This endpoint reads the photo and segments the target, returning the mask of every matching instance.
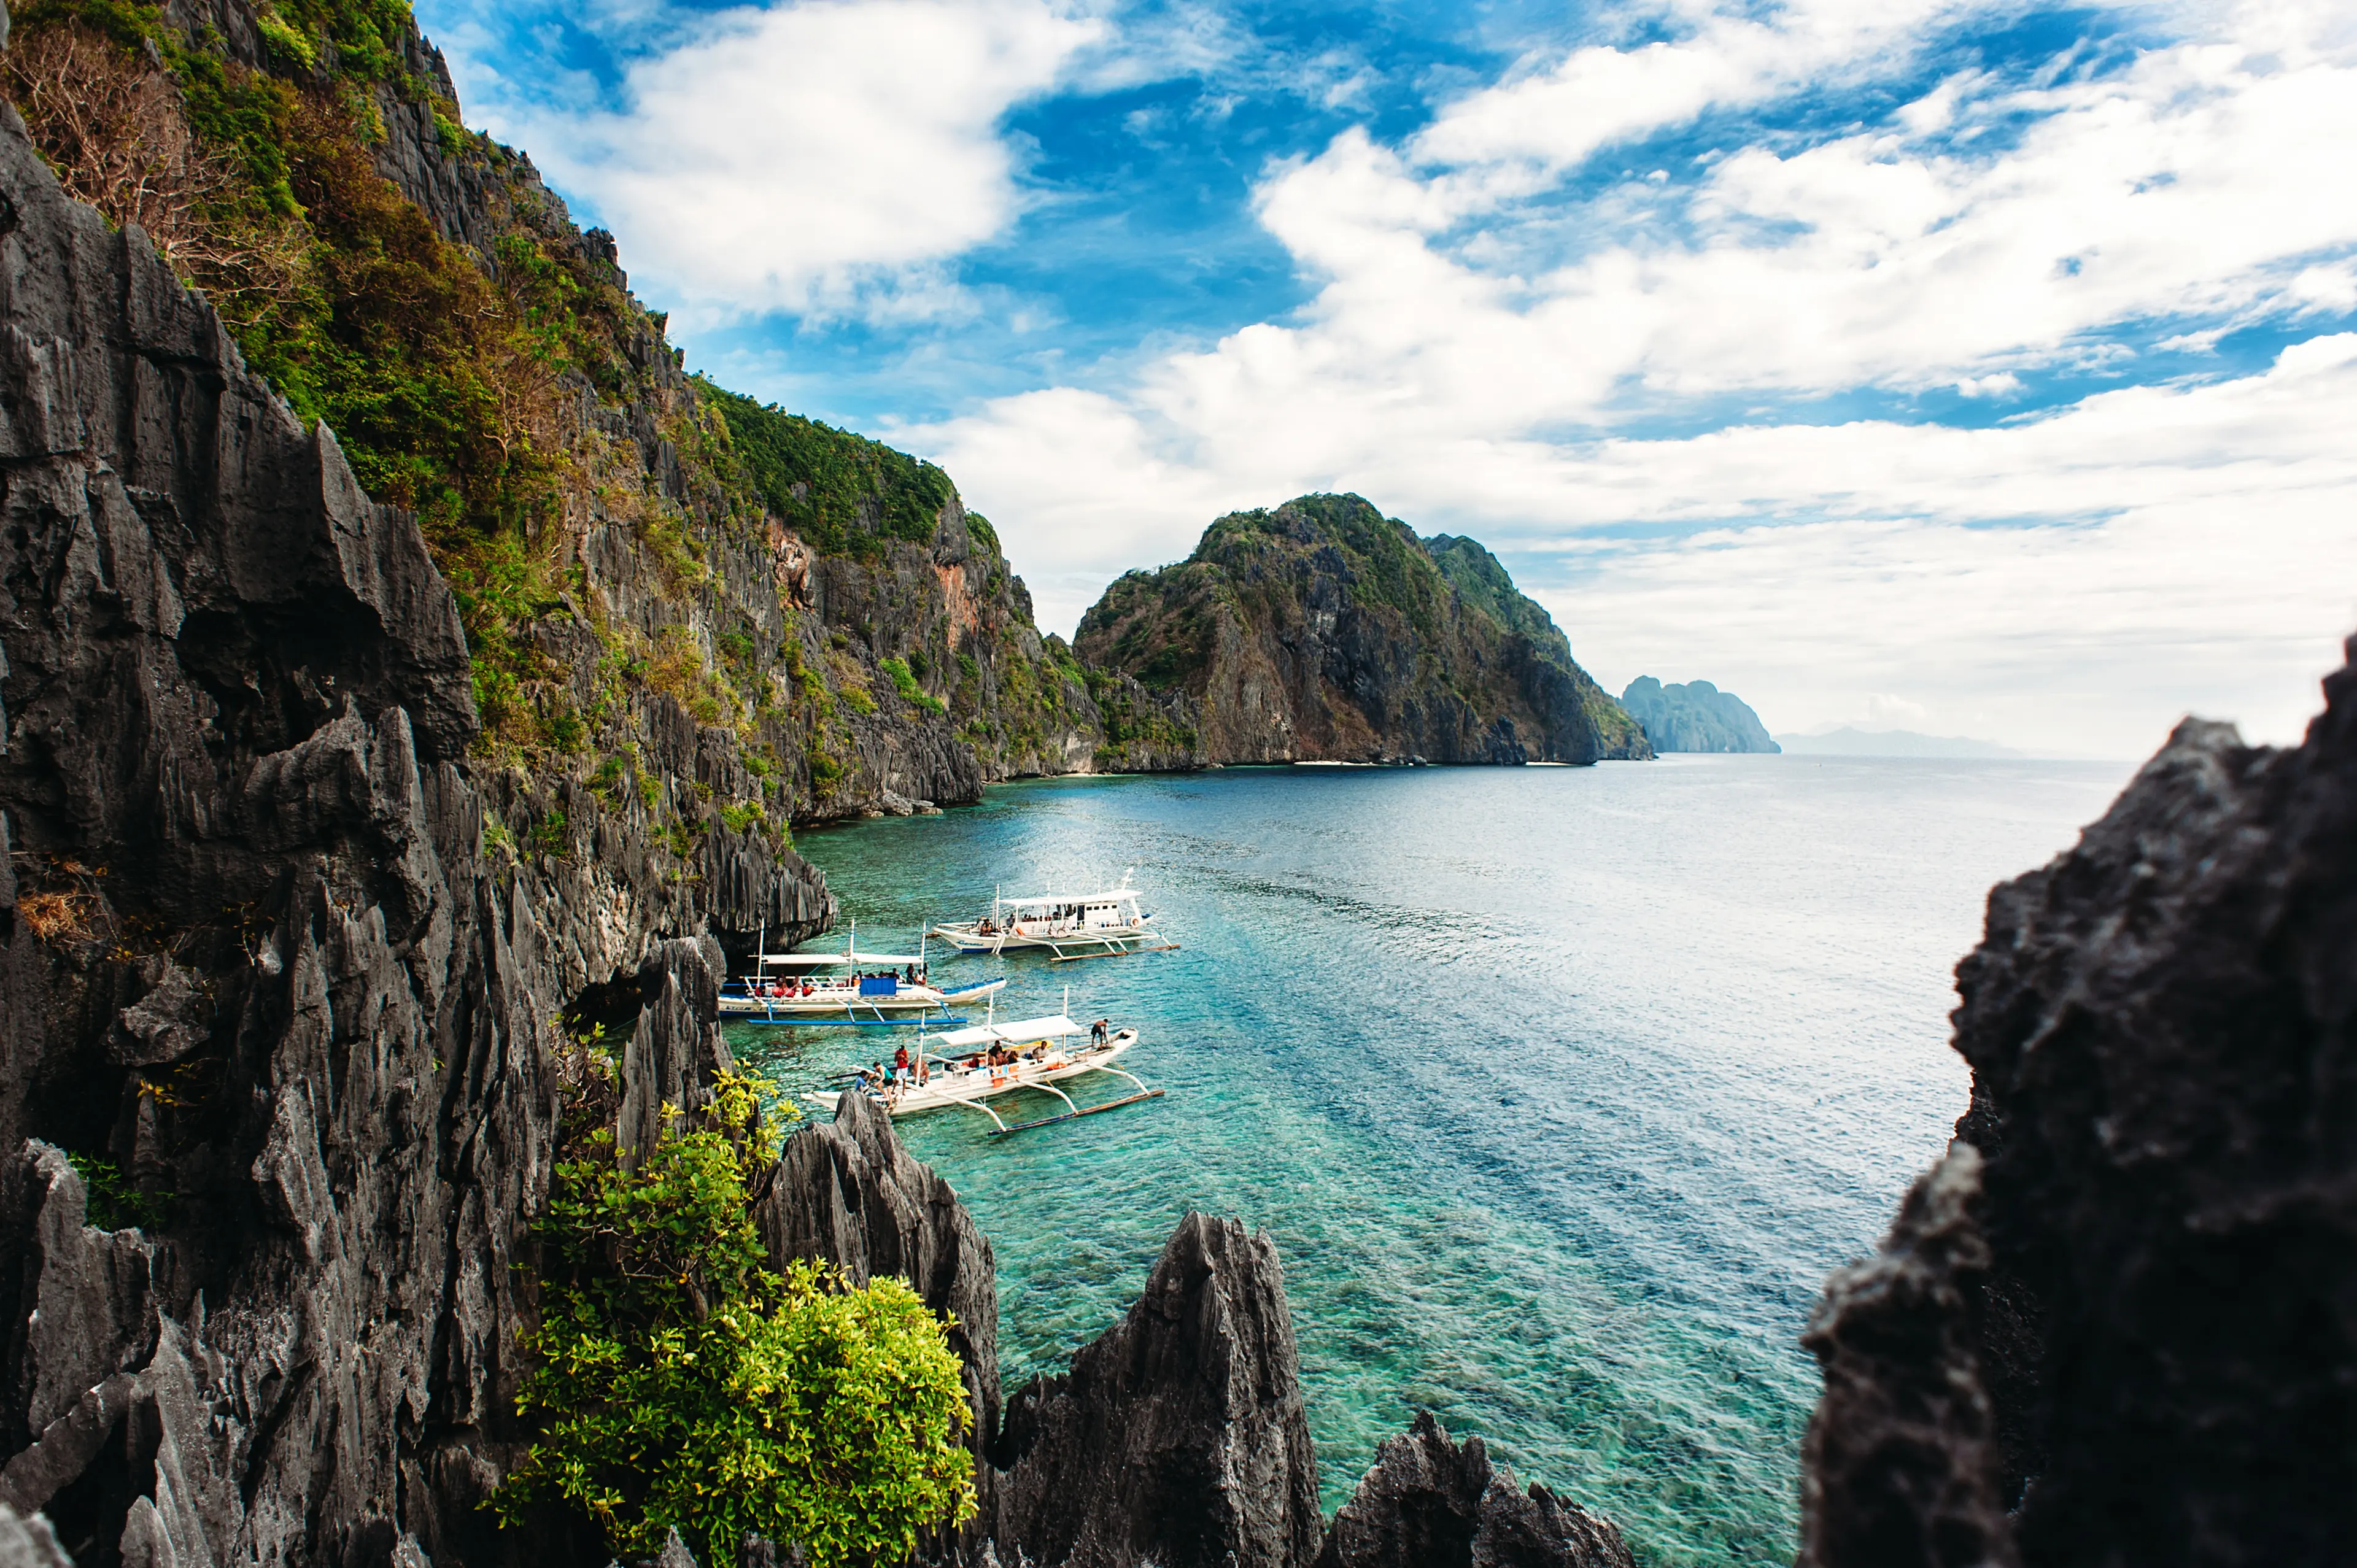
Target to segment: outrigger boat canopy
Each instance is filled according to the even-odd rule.
[[[905,966],[929,961],[920,955],[847,951],[844,952],[813,952],[767,953],[759,955],[758,962],[765,966],[816,968],[861,963],[871,963]]]
[[[1001,1044],[1029,1043],[1083,1033],[1087,1028],[1065,1015],[1060,1015],[1014,1023],[975,1026],[927,1036],[954,1049]]]

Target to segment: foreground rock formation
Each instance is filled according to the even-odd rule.
[[[362,495],[328,430],[305,428],[243,367],[210,307],[188,295],[143,238],[66,200],[8,109],[0,108],[0,352],[9,395],[0,402],[0,626],[5,627],[0,800],[0,1501],[47,1514],[79,1563],[383,1562],[391,1552],[496,1561],[474,1506],[499,1473],[516,1371],[515,1246],[544,1188],[556,1090],[546,1037],[565,1000],[616,975],[658,993],[706,968],[699,947],[661,940],[709,917],[814,930],[829,909],[823,883],[794,855],[739,835],[707,840],[694,893],[649,846],[647,806],[573,800],[576,854],[523,859],[486,850],[487,825],[533,810],[530,787],[475,782],[461,761],[478,724],[457,612],[412,519]]]
[[[1305,496],[1270,511],[1235,513],[1214,521],[1187,561],[1151,573],[1133,572],[1117,580],[1082,621],[1074,645],[1083,658],[1188,699],[1200,757],[1218,764],[1298,761],[1579,762],[1651,757],[1642,731],[1573,660],[1567,641],[1544,609],[1520,594],[1492,555],[1473,541],[1442,535],[1427,542],[1357,496]]]
[[[1388,1440],[1379,1447],[1377,1463],[1338,1514],[1316,1561],[1316,1568],[1533,1568],[1568,1562],[1585,1568],[1633,1568],[1633,1559],[1614,1526],[1537,1485],[1518,1491],[1511,1469],[1491,1466],[1480,1436],[1455,1444],[1428,1412],[1420,1413],[1409,1433]]]
[[[1974,1068],[1974,1101],[1948,1158],[1917,1185],[1880,1256],[1834,1277],[1809,1336],[1827,1380],[1808,1442],[1803,1563],[1818,1568],[1898,1564],[2318,1564],[2348,1562],[2357,1530],[2350,1443],[2357,1425],[2357,667],[2326,682],[2327,706],[2297,749],[2250,748],[2228,726],[2189,720],[2071,853],[1991,894],[1986,940],[1960,967],[1956,1045]]]
[[[887,1272],[909,1277],[936,1309],[955,1316],[976,1414],[978,1517],[954,1540],[937,1543],[941,1558],[1067,1568],[1630,1568],[1629,1551],[1611,1524],[1491,1467],[1478,1436],[1458,1447],[1426,1415],[1409,1435],[1393,1441],[1329,1531],[1318,1513],[1317,1475],[1281,1266],[1269,1238],[1198,1213],[1183,1218],[1125,1319],[1075,1355],[1066,1374],[1034,1380],[1000,1410],[989,1249],[945,1182],[900,1147],[888,1117],[863,1098],[848,1096],[838,1121],[800,1130],[787,1144],[760,1220],[777,1259],[824,1258],[858,1278]]]
[[[1650,744],[1657,753],[1778,753],[1783,748],[1771,737],[1752,709],[1731,693],[1722,692],[1707,681],[1666,684],[1652,676],[1641,676],[1623,691],[1620,703],[1643,728]]]

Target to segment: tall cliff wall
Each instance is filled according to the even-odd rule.
[[[812,932],[830,912],[823,879],[766,833],[674,831],[683,813],[748,790],[742,751],[662,693],[638,693],[608,720],[665,769],[649,790],[610,791],[469,756],[481,731],[462,612],[411,514],[371,501],[328,428],[306,424],[252,373],[212,308],[187,294],[136,226],[117,230],[64,196],[11,108],[0,115],[0,1296],[12,1304],[0,1337],[0,1492],[17,1510],[46,1509],[78,1563],[497,1561],[476,1507],[512,1442],[517,1245],[544,1188],[557,1090],[548,1032],[571,998],[620,983],[657,999],[710,978],[710,928]],[[631,542],[603,542],[618,599],[656,580]],[[650,1006],[634,1050],[664,1058],[680,1009]]]
[[[2348,1562],[2357,1526],[2350,1468],[2357,1416],[2357,665],[2326,682],[2326,708],[2293,750],[2246,747],[2229,726],[2188,720],[2072,852],[1992,892],[1985,942],[1959,966],[1955,1045],[1974,1069],[1974,1101],[1949,1155],[1911,1193],[1880,1255],[1831,1280],[1808,1339],[1825,1369],[1825,1393],[1807,1437],[1803,1563],[1824,1568],[1889,1564],[2318,1564]]]
[[[1427,543],[1356,496],[1308,496],[1272,510],[1232,514],[1213,523],[1185,563],[1118,579],[1081,622],[1075,643],[1082,657],[1189,700],[1201,755],[1209,761],[1254,763],[1304,760],[1583,763],[1652,756],[1641,729],[1571,659],[1567,641],[1543,609],[1516,592],[1497,561],[1472,541],[1442,537]]]

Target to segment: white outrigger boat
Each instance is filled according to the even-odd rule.
[[[1141,908],[1142,895],[1131,886],[1127,872],[1119,886],[1100,893],[1082,895],[1048,894],[1027,897],[995,896],[989,915],[974,921],[937,924],[929,933],[964,952],[1001,953],[1011,949],[1047,948],[1056,961],[1148,951],[1176,950],[1178,944],[1167,941]]]
[[[942,989],[929,983],[926,956],[859,951],[856,949],[856,921],[840,952],[756,952],[753,973],[720,987],[718,1013],[732,1020],[782,1024],[862,1022],[911,1024],[963,1022],[946,1017],[951,1008],[986,1002],[1006,987],[1005,977]]]
[[[996,1136],[1137,1103],[1164,1094],[1112,1063],[1137,1042],[1135,1029],[1110,1030],[1102,1036],[1061,1014],[1009,1024],[986,1024],[928,1036],[920,1043],[913,1069],[880,1082],[873,1073],[861,1073],[856,1089],[810,1094],[811,1101],[833,1111],[845,1092],[866,1094],[896,1118],[956,1108],[976,1109],[992,1120]],[[1094,1071],[1127,1079],[1136,1091],[1109,1101],[1082,1107],[1055,1085]],[[1061,1113],[1009,1124],[985,1101],[1024,1090],[1039,1090],[1064,1102]],[[1087,1045],[1074,1044],[1074,1036],[1087,1036]]]

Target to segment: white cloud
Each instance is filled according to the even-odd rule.
[[[1705,674],[1774,708],[1777,726],[1854,719],[1873,693],[1903,691],[1931,712],[1999,714],[2018,741],[2074,750],[2145,748],[2190,703],[2287,734],[2357,613],[2356,338],[2325,335],[2291,347],[2271,369],[2210,385],[2147,384],[2124,325],[2179,320],[2171,348],[2208,349],[2229,327],[2315,317],[2357,302],[2357,40],[2330,8],[2267,7],[2196,17],[2196,35],[2101,76],[1954,74],[1889,121],[1799,147],[1742,146],[1667,186],[1636,176],[1565,209],[1562,180],[1613,141],[1813,81],[1885,70],[1953,8],[1831,3],[1753,20],[1704,19],[1683,44],[1575,52],[1469,98],[1396,146],[1357,130],[1266,175],[1257,210],[1319,291],[1296,320],[1247,327],[1206,350],[1163,357],[1119,386],[1037,392],[904,435],[953,471],[1033,573],[1044,625],[1068,627],[1115,571],[1182,554],[1211,515],[1316,489],[1356,489],[1421,528],[1472,531],[1537,583],[1600,675]],[[2122,389],[1980,431],[1873,421],[1828,426],[1775,424],[1779,401],[1877,388],[2027,402],[2042,369],[2112,377]],[[1749,422],[1670,440],[1615,434],[1735,393],[1766,404]]]
[[[743,7],[714,14],[686,42],[629,66],[620,112],[535,110],[480,77],[500,130],[527,141],[554,181],[584,197],[621,241],[628,263],[651,290],[706,315],[861,309],[905,317],[967,308],[943,263],[1004,231],[1017,212],[1017,153],[998,129],[1008,109],[1051,88],[1082,52],[1105,38],[1104,23],[1041,0],[806,0],[772,8]]]

